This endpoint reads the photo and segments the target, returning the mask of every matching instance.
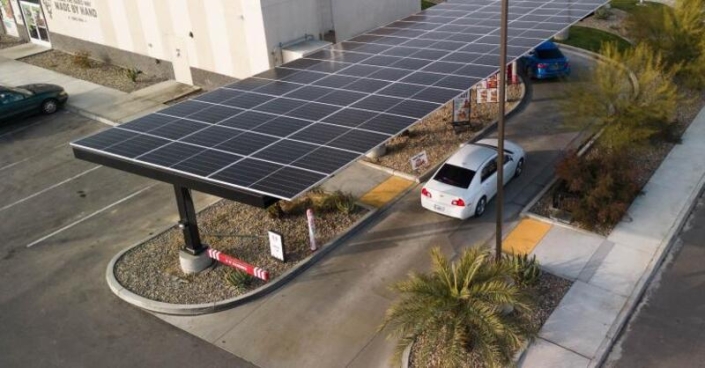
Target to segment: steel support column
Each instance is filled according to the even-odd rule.
[[[185,243],[183,250],[194,255],[198,255],[207,249],[201,242],[200,236],[198,228],[195,209],[190,189],[178,185],[174,185],[175,194],[180,217],[179,226],[182,229]]]

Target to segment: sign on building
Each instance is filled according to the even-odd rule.
[[[2,16],[2,20],[5,31],[7,34],[15,37],[19,37],[19,34],[16,21],[15,20],[15,13],[12,2],[11,0],[0,0],[0,12]]]

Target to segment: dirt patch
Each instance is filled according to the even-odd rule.
[[[387,144],[387,153],[383,156],[376,159],[365,158],[366,161],[413,175],[418,175],[446,159],[457,150],[460,144],[468,142],[482,129],[486,127],[496,120],[498,115],[498,103],[487,103],[477,104],[474,89],[471,93],[471,127],[456,132],[452,125],[452,103],[447,104],[431,115],[427,117],[403,134],[392,139]],[[509,85],[507,92],[508,101],[505,108],[509,111],[520,104],[522,85]],[[422,151],[426,151],[429,161],[429,165],[422,167],[418,173],[411,169],[410,158]]]
[[[572,285],[571,281],[559,277],[546,272],[542,272],[538,285],[528,290],[530,294],[534,297],[536,307],[530,315],[531,325],[535,331],[539,331],[542,325],[545,323]],[[470,353],[467,357],[467,363],[463,366],[478,368],[486,366],[477,355]],[[415,367],[415,356],[418,352],[419,345],[425,343],[422,336],[412,347],[409,367]],[[430,367],[442,367],[440,357],[433,360],[438,363]]]
[[[20,59],[20,61],[51,70],[80,79],[125,92],[129,93],[158,83],[168,79],[144,74],[138,74],[135,83],[129,78],[127,69],[98,61],[92,59],[87,62],[91,65],[82,66],[77,64],[73,55],[56,50],[46,52]]]
[[[227,200],[223,200],[199,213],[198,218],[202,241],[213,248],[267,270],[272,281],[310,255],[307,221],[305,214],[293,215],[277,220],[270,218],[266,210]],[[180,271],[178,252],[183,245],[182,231],[177,228],[172,229],[130,250],[116,263],[115,274],[119,283],[127,289],[149,299],[168,303],[195,304],[220,301],[235,297],[264,284],[257,279],[247,291],[237,288],[226,281],[225,276],[233,269],[217,264],[212,268],[197,275],[187,275]],[[365,209],[357,207],[352,213],[346,214],[336,211],[318,214],[316,218],[317,244],[323,245],[346,230],[366,213]],[[283,263],[270,256],[267,234],[268,230],[276,231],[283,235],[287,262]]]
[[[19,38],[14,37],[7,35],[0,34],[0,49],[3,49],[20,45],[26,42]]]

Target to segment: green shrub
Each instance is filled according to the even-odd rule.
[[[423,10],[427,9],[436,5],[435,3],[427,0],[421,0],[421,6],[422,10]]]
[[[350,210],[354,209],[354,198],[349,194],[340,191],[336,191],[332,193],[326,193],[317,197],[313,202],[313,208],[315,212],[324,213],[338,211],[343,211],[343,209]]]
[[[311,208],[313,202],[310,197],[306,196],[297,199],[293,201],[280,201],[279,203],[283,212],[284,216],[293,216],[297,215],[304,214],[308,208]]]
[[[572,85],[568,92],[568,98],[562,101],[565,119],[569,124],[584,128],[589,127],[595,130],[604,130],[599,143],[612,151],[623,151],[637,145],[648,143],[649,139],[669,129],[673,125],[681,96],[673,79],[675,70],[667,68],[660,53],[652,50],[648,45],[641,43],[632,48],[620,51],[616,44],[608,43],[603,46],[601,53],[615,63],[602,63],[589,74],[590,83],[579,83]],[[615,64],[625,66],[620,69]],[[636,89],[632,81],[636,82]]]
[[[268,214],[270,218],[278,219],[290,216],[305,214],[308,209],[312,209],[317,213],[327,213],[339,211],[345,214],[350,214],[354,212],[357,207],[355,199],[352,195],[339,191],[331,193],[326,193],[319,189],[311,192],[306,196],[297,199],[293,201],[280,201],[267,208]]]
[[[602,20],[604,20],[609,19],[612,14],[611,10],[605,6],[601,6],[603,7],[598,8],[594,13],[595,18]]]
[[[603,150],[599,152],[593,152],[581,158],[575,154],[570,154],[557,165],[557,176],[565,182],[568,193],[575,195],[578,199],[568,202],[567,209],[572,215],[574,220],[591,229],[607,226],[611,226],[619,222],[640,190],[637,181],[637,173],[627,153]]]
[[[237,270],[233,269],[229,269],[225,275],[225,280],[232,286],[237,289],[241,291],[245,291],[249,289],[252,284],[255,280],[255,278],[247,273]]]
[[[86,69],[91,68],[92,66],[91,57],[90,59],[91,54],[89,52],[85,51],[81,51],[76,53],[72,56],[72,63],[76,66]]]
[[[280,204],[280,202],[277,202],[267,208],[267,213],[270,218],[274,219],[278,219],[282,218],[286,215],[285,214]]]
[[[143,74],[144,73],[140,70],[136,68],[129,68],[125,70],[125,72],[126,76],[135,84],[139,75]]]
[[[512,254],[510,255],[505,255],[504,261],[508,263],[512,270],[512,278],[516,284],[522,287],[532,287],[538,284],[541,274],[541,269],[535,255],[529,258],[528,254]]]
[[[641,7],[634,11],[627,21],[626,27],[631,38],[638,42],[644,42],[651,48],[663,55],[666,66],[676,68],[678,77],[686,84],[692,87],[699,88],[705,87],[705,0],[677,0],[674,7],[666,6],[651,6]]]
[[[354,197],[350,194],[341,193],[341,194],[336,200],[336,209],[342,213],[347,215],[353,213],[356,209],[356,202]]]

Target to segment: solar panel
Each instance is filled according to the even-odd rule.
[[[72,143],[76,156],[150,176],[150,170],[160,170],[152,177],[187,178],[207,190],[212,186],[283,199],[291,200],[345,167],[365,153],[405,130],[455,97],[498,70],[500,25],[500,0],[450,0],[423,11],[314,53],[310,55],[122,125]],[[513,0],[509,6],[508,53],[511,61],[603,5],[606,0]]]

